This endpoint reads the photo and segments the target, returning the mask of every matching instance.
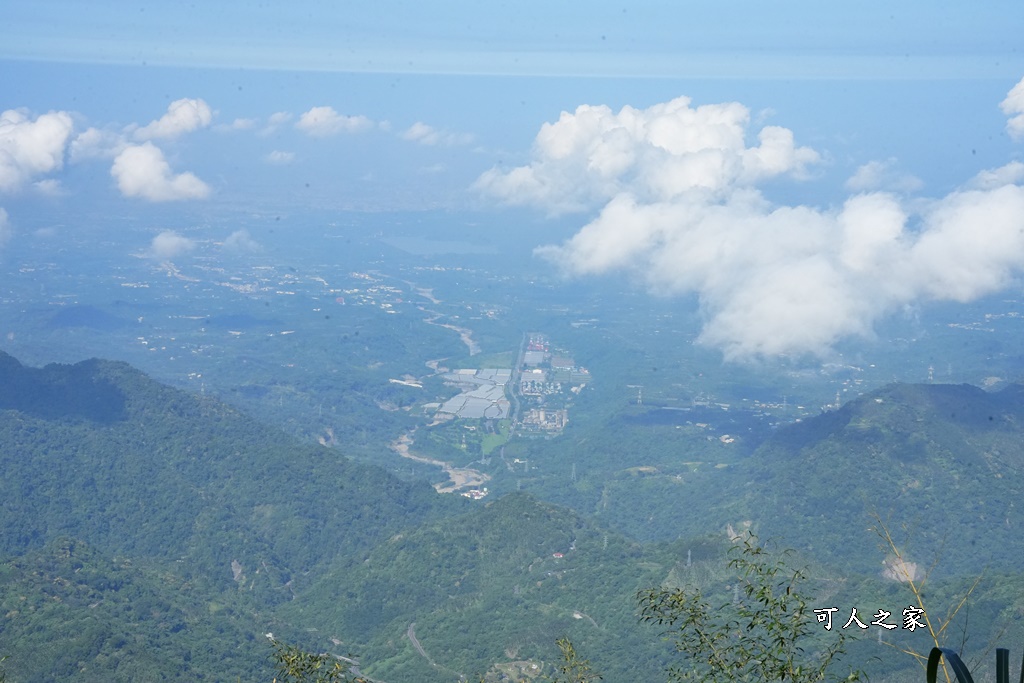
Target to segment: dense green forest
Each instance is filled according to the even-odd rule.
[[[840,408],[775,430],[751,450],[739,440],[727,445],[692,423],[700,420],[687,412],[678,422],[652,423],[642,430],[626,427],[632,416],[674,411],[637,407],[606,416],[602,423],[584,418],[569,425],[563,439],[512,445],[505,450],[513,456],[526,447],[542,472],[535,477],[521,476],[539,496],[573,507],[641,540],[667,540],[707,533],[749,521],[763,537],[779,537],[833,565],[870,574],[878,564],[878,538],[870,529],[876,516],[911,532],[914,557],[926,565],[941,556],[937,571],[947,574],[968,573],[982,567],[1007,571],[1019,569],[1022,478],[1024,474],[1024,391],[1014,383],[995,393],[967,385],[919,385],[893,384],[852,400]],[[575,462],[575,481],[569,476]]]
[[[580,443],[570,428],[564,439],[530,442],[564,463],[579,462],[577,481],[538,491],[574,501],[577,511],[516,491],[475,503],[346,458],[344,444],[333,448],[304,444],[211,398],[165,387],[125,364],[98,360],[35,369],[0,353],[0,486],[4,532],[0,540],[0,648],[8,681],[89,680],[269,680],[273,674],[265,632],[313,650],[356,656],[363,674],[392,683],[554,672],[560,637],[567,637],[608,681],[659,680],[679,658],[657,627],[638,621],[637,593],[650,588],[691,587],[723,603],[735,600],[737,577],[727,566],[732,533],[749,529],[797,551],[790,561],[807,569],[811,597],[822,605],[898,612],[913,599],[904,585],[882,578],[886,553],[869,527],[881,521],[893,530],[908,560],[934,569],[927,585],[928,604],[939,618],[982,575],[968,603],[945,634],[981,652],[993,639],[1011,646],[1023,637],[1018,499],[1022,460],[1024,393],[1016,384],[993,394],[969,386],[893,385],[836,410],[779,430],[756,449],[729,449],[719,440],[695,439],[673,424],[651,425],[650,444],[625,443],[610,421],[606,437]],[[929,645],[919,632],[868,633],[851,645],[849,657],[869,663],[878,680],[917,680],[913,662],[878,640],[919,651]],[[872,496],[842,495],[852,480]],[[819,629],[808,644],[826,643],[830,634]],[[615,419],[643,416],[639,408]]]

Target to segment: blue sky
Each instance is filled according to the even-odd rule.
[[[624,273],[658,295],[696,295],[708,322],[701,340],[736,358],[827,352],[840,338],[869,335],[877,319],[931,300],[968,301],[1015,285],[1024,269],[1024,207],[1024,53],[1024,3],[880,2],[842,3],[593,3],[532,1],[515,3],[166,2],[6,3],[0,13],[0,248],[75,216],[100,218],[113,209],[142,223],[161,216],[151,252],[185,258],[207,215],[288,210],[528,212],[541,222],[550,217],[550,235],[538,241],[537,259],[573,278]]]
[[[8,58],[131,64],[342,71],[481,74],[771,78],[944,78],[1013,77],[1022,69],[1019,38],[1024,12],[1020,2],[888,2],[826,3],[798,0],[781,3],[648,2],[630,3],[523,0],[519,2],[478,2],[458,0],[439,2],[241,2],[229,0],[214,3],[50,0],[36,3],[6,3],[0,11],[0,55]]]

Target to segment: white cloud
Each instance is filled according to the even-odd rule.
[[[544,124],[535,138],[532,163],[509,170],[491,169],[479,178],[474,187],[509,204],[536,204],[553,212],[576,211],[602,205],[619,194],[630,193],[642,201],[666,201],[686,195],[720,197],[727,192],[776,176],[806,177],[809,167],[821,161],[819,154],[809,147],[795,147],[791,131],[777,126],[765,127],[758,132],[759,146],[747,148],[745,140],[750,119],[749,109],[738,103],[711,104],[690,108],[690,98],[682,97],[641,110],[626,106],[617,114],[605,106],[580,105],[574,113],[563,112],[557,122]]]
[[[174,174],[164,157],[163,152],[149,141],[141,145],[128,146],[115,158],[110,174],[115,178],[122,195],[130,197],[139,197],[152,201],[164,201],[205,198],[211,192],[207,185],[192,173]]]
[[[38,193],[42,195],[54,197],[63,195],[64,193],[62,186],[59,180],[55,179],[45,179],[33,183],[33,189]]]
[[[912,232],[907,227],[913,215],[895,195],[880,193],[854,195],[839,211],[773,206],[754,190],[735,194],[723,203],[675,201],[640,204],[627,194],[610,201],[598,216],[563,245],[543,247],[537,251],[573,276],[628,271],[653,291],[665,294],[697,293],[706,321],[698,341],[721,349],[730,360],[793,354],[827,355],[832,344],[850,335],[870,336],[874,321],[906,304],[928,299],[966,301],[997,291],[1024,269],[1024,187],[1008,185],[989,190],[964,190],[932,203],[919,217],[920,227]]]
[[[967,185],[967,189],[994,189],[1009,184],[1020,184],[1024,179],[1024,163],[1014,161],[1000,168],[984,170],[978,173]]]
[[[172,102],[163,116],[143,127],[133,124],[128,126],[121,131],[91,127],[76,136],[70,147],[71,161],[75,163],[90,159],[111,159],[121,154],[130,144],[131,139],[138,141],[148,141],[156,139],[170,139],[198,129],[209,126],[212,119],[212,112],[204,100],[183,98]],[[232,124],[218,127],[219,130],[239,130],[254,126],[256,121],[245,119],[236,119]]]
[[[864,191],[885,190],[904,192],[913,192],[921,189],[924,185],[922,181],[913,175],[899,173],[896,169],[897,161],[894,157],[883,161],[872,161],[859,167],[854,174],[844,183],[847,189],[856,192]]]
[[[1004,114],[1010,117],[1007,122],[1006,127],[1008,133],[1013,140],[1019,141],[1024,140],[1024,77],[1009,91],[1006,98],[1001,102],[1000,107]]]
[[[73,164],[90,159],[112,159],[125,149],[128,145],[123,135],[116,132],[90,127],[75,137],[70,146],[70,159]]]
[[[172,230],[165,230],[154,237],[152,241],[149,253],[151,257],[163,260],[171,259],[195,249],[195,242],[191,239],[183,236]]]
[[[36,176],[58,170],[62,167],[66,145],[73,129],[73,120],[67,112],[51,112],[39,116],[33,121],[25,113],[15,110],[8,110],[0,114],[0,191],[15,191]]]
[[[336,135],[342,133],[355,133],[371,129],[375,126],[372,120],[362,115],[352,116],[341,115],[329,106],[313,107],[301,115],[295,127],[306,134],[316,137],[324,137]]]
[[[182,98],[175,101],[170,104],[165,115],[144,127],[135,129],[131,133],[135,140],[142,141],[165,138],[173,138],[209,125],[212,120],[212,112],[209,106],[201,99]]]
[[[224,248],[230,251],[241,252],[255,252],[261,250],[261,245],[252,238],[248,231],[243,228],[232,233],[225,239],[223,244]]]
[[[422,122],[416,122],[401,134],[402,139],[429,146],[442,145],[450,146],[470,144],[474,139],[471,134],[461,134],[438,130]]]
[[[915,284],[932,297],[965,302],[999,290],[1008,285],[1014,274],[1024,268],[1024,188],[1017,185],[1005,185],[991,190],[968,190],[954,193],[937,202],[924,216],[925,226],[912,248],[910,265]]]
[[[615,272],[627,273],[660,295],[696,294],[705,321],[697,341],[721,350],[728,360],[810,355],[825,357],[839,340],[852,336],[870,337],[878,319],[922,300],[968,301],[1000,290],[1024,271],[1024,167],[1017,162],[980,174],[962,189],[930,202],[867,189],[903,184],[904,191],[914,184],[893,170],[893,160],[870,164],[856,174],[850,188],[861,192],[835,208],[776,205],[756,187],[764,179],[781,176],[800,177],[820,157],[810,149],[797,147],[789,130],[773,127],[760,130],[757,147],[745,146],[746,109],[735,103],[690,109],[688,100],[677,100],[643,110],[624,108],[618,115],[603,107],[582,107],[541,128],[534,145],[534,160],[525,167],[485,172],[475,186],[507,202],[533,204],[552,211],[599,206],[598,214],[563,244],[543,246],[535,251],[571,276],[594,276]]]
[[[266,157],[266,162],[276,165],[287,165],[292,163],[295,159],[295,155],[293,152],[274,150],[269,153]]]

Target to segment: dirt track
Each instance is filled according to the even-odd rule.
[[[431,465],[440,467],[450,479],[449,483],[436,484],[435,489],[440,493],[451,493],[468,488],[476,488],[490,480],[490,476],[474,469],[453,467],[450,463],[414,454],[409,450],[414,441],[409,434],[404,434],[390,444],[391,449],[404,458]]]

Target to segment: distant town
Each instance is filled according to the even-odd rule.
[[[513,434],[554,436],[560,434],[568,422],[571,398],[579,394],[591,380],[591,374],[586,368],[578,366],[566,350],[555,348],[545,334],[533,332],[526,335],[513,368],[463,368],[440,373],[446,384],[460,389],[460,393],[443,403],[431,404],[437,420],[464,419],[511,420]]]

